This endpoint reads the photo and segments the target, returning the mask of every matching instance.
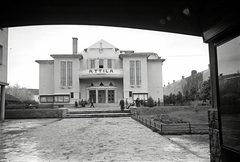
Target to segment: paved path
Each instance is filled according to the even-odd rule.
[[[72,162],[87,161],[101,161],[105,162],[109,161],[148,161],[171,162],[189,162],[204,162],[210,161],[209,158],[199,156],[181,146],[165,137],[153,132],[149,129],[130,118],[89,118],[85,119],[80,118],[68,119],[57,120],[53,119],[33,120],[23,120],[9,121],[4,123],[0,123],[1,127],[0,148],[1,146],[0,161],[17,162],[36,162],[51,162],[68,161]],[[32,127],[25,129],[19,129],[15,126],[17,130],[24,130],[21,132],[14,132],[14,124],[10,122],[16,122],[15,125],[21,125],[16,123],[20,121],[24,125],[25,122],[30,121],[27,125],[35,122]],[[11,130],[12,134],[16,134],[15,136],[11,136]]]

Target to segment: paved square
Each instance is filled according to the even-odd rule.
[[[149,129],[130,118],[73,118],[69,119],[66,119],[51,121],[47,124],[44,124],[33,129],[26,129],[22,132],[16,132],[16,136],[11,136],[8,131],[8,127],[2,123],[1,134],[4,134],[0,138],[1,141],[0,148],[1,146],[0,161],[12,161],[20,162],[24,161],[39,162],[51,162],[68,161],[72,162],[83,161],[150,161],[159,161],[163,162],[167,161],[172,162],[185,162],[189,161],[194,162],[206,162],[210,161],[210,158],[202,157],[198,156],[165,137],[153,132]],[[41,123],[48,120],[54,120],[52,119],[42,119]],[[23,124],[29,120],[21,120]]]

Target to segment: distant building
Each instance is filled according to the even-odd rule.
[[[128,100],[128,102],[132,102],[138,98],[144,100],[151,96],[156,102],[159,98],[162,103],[163,101],[162,74],[162,65],[165,60],[160,58],[156,53],[148,52],[135,53],[134,51],[128,51],[120,50],[104,40],[100,40],[89,47],[84,49],[80,54],[77,51],[78,44],[77,43],[78,38],[73,38],[73,54],[52,54],[51,57],[55,60],[36,60],[39,65],[39,90],[40,104],[54,103],[55,105],[62,104],[66,105],[71,104],[78,100],[93,100],[94,103],[103,104],[113,104],[117,105],[121,99]]]
[[[177,95],[179,91],[180,92],[185,95],[185,93],[188,89],[188,91],[193,87],[197,89],[195,90],[199,90],[202,86],[203,82],[209,79],[210,75],[210,70],[208,69],[198,73],[197,72],[196,70],[192,70],[191,73],[191,75],[185,78],[186,77],[182,76],[182,79],[175,81],[174,79],[173,82],[168,84],[169,85],[164,85],[163,90],[164,95],[169,95],[170,93],[175,94]]]
[[[0,78],[1,94],[0,115],[0,120],[4,120],[5,116],[5,86],[7,86],[8,85],[7,80],[7,76],[8,60],[7,62],[8,56],[8,28],[0,28]]]

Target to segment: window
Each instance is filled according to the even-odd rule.
[[[74,92],[71,92],[71,98],[74,98]]]
[[[61,86],[64,87],[66,86],[71,87],[72,85],[72,61],[61,61]]]
[[[103,68],[103,59],[99,59],[99,68]]]
[[[54,97],[52,96],[40,96],[40,102],[43,103],[53,103],[54,101]]]
[[[112,68],[112,59],[109,59],[107,60],[108,68]]]
[[[136,61],[136,83],[137,85],[141,85],[141,61],[137,60],[139,61]]]
[[[66,86],[66,62],[65,61],[61,61],[61,86]]]
[[[229,149],[236,151],[240,154],[240,149],[239,145],[240,141],[239,135],[240,129],[240,122],[239,118],[240,114],[240,68],[240,49],[239,51],[240,36],[239,36],[217,47],[217,54],[218,76],[218,92],[220,113],[220,117],[219,119],[221,123],[221,138],[223,147]]]
[[[3,63],[3,49],[1,45],[0,46],[0,65],[4,64]]]
[[[135,66],[133,65],[135,65],[134,61],[130,61],[129,64],[130,62],[130,85],[135,85]]]
[[[70,96],[68,95],[64,96],[66,95],[58,95],[60,96],[55,96],[54,99],[56,103],[69,103],[70,101]]]
[[[90,60],[90,66],[91,70],[93,68],[95,68],[95,60]]]
[[[72,86],[72,61],[67,61],[67,86],[70,87]]]
[[[132,97],[132,91],[129,91],[129,97]]]

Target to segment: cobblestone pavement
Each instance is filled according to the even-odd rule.
[[[23,129],[17,129],[20,126],[16,126],[16,128],[19,132],[13,132],[14,127],[10,127],[11,122],[0,123],[1,127],[0,131],[1,135],[0,140],[0,148],[1,146],[0,159],[1,162],[51,162],[67,161],[71,162],[88,161],[108,162],[113,161],[120,161],[124,162],[129,161],[148,161],[171,162],[205,162],[210,161],[209,157],[202,157],[172,141],[165,137],[154,132],[130,118],[70,118],[72,119],[53,120],[55,119],[36,120],[37,122],[29,129]],[[31,125],[30,123],[36,121],[32,119],[28,124],[24,123],[30,120],[20,120],[23,125]],[[16,122],[15,125],[22,125]],[[15,136],[11,136],[11,134],[15,134]]]

